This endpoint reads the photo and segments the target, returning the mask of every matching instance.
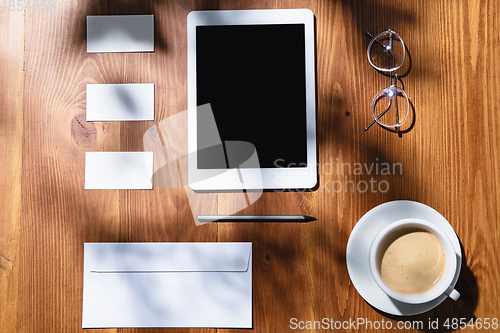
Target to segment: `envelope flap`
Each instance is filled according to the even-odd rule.
[[[244,272],[248,270],[252,247],[252,243],[215,243],[84,243],[84,260],[85,272],[107,273],[146,272]]]

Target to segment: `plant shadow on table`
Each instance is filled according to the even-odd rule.
[[[465,324],[459,322],[464,318],[466,325],[472,320],[474,323],[476,319],[474,312],[477,305],[479,296],[478,291],[477,279],[467,265],[465,254],[461,243],[462,261],[461,271],[455,289],[460,292],[460,297],[456,302],[448,298],[435,308],[422,314],[413,316],[397,316],[388,314],[375,309],[374,310],[385,316],[394,320],[415,322],[419,321],[423,323],[422,331],[427,332],[449,332],[457,330]]]
[[[345,227],[343,221],[327,221],[339,229],[334,230],[335,236],[309,231],[314,235],[304,234],[317,241],[318,257],[323,258],[318,262],[310,261],[309,252],[301,243],[303,238],[290,238],[295,242],[289,242],[286,234],[295,235],[302,234],[304,227],[313,227],[315,222],[307,225],[299,224],[263,224],[252,230],[248,238],[254,242],[254,279],[263,291],[256,296],[266,295],[266,302],[254,302],[254,318],[260,320],[265,312],[272,308],[277,313],[285,313],[287,317],[300,315],[303,310],[303,304],[311,301],[311,297],[304,293],[291,293],[290,286],[307,286],[311,284],[309,273],[310,268],[316,269],[320,272],[327,272],[332,268],[327,263],[332,260],[345,266],[345,249],[349,234],[349,226]],[[346,11],[354,14],[359,36],[363,36],[366,26],[376,33],[388,28],[381,23],[385,21],[394,23],[394,29],[400,23],[415,23],[412,14],[389,5],[382,6],[367,0],[354,1],[340,0]],[[437,318],[456,317],[471,317],[477,303],[477,286],[474,276],[463,263],[461,276],[456,287],[463,295],[457,303],[447,300],[436,309],[420,316],[425,319],[432,315]],[[152,1],[126,0],[96,1],[91,0],[86,7],[86,12],[79,19],[79,24],[85,25],[85,15],[150,14],[158,14],[160,3]],[[338,146],[349,149],[351,135],[331,135],[335,128],[347,130],[347,121],[342,121],[346,98],[330,99],[324,96],[323,101],[330,101],[323,106],[325,113],[329,113],[330,107],[337,110],[328,115],[330,123],[323,124],[323,131],[320,131],[318,139],[319,144],[333,139]],[[345,270],[330,275],[329,281],[322,282],[319,290],[343,289],[341,293],[336,291],[338,307],[344,312],[348,302],[346,296],[351,288],[348,274]],[[390,161],[390,157],[378,149],[376,143],[369,143],[361,148],[362,162],[370,162],[380,157],[380,161]],[[157,26],[155,17],[155,51],[167,51],[167,46],[161,23]],[[226,238],[242,240],[241,233],[245,234],[240,228],[234,228]],[[394,194],[391,188],[391,192],[394,197],[405,197],[405,193],[397,188]],[[373,13],[390,13],[389,17],[378,18]],[[86,32],[83,28],[79,41],[84,43],[86,39]],[[183,25],[186,17],[180,17],[177,24]],[[109,231],[108,237],[112,240],[114,235]],[[393,317],[399,321],[405,317]],[[149,303],[148,299],[144,296],[144,302]],[[352,107],[346,107],[347,110],[352,111]],[[420,318],[412,316],[410,320]],[[365,53],[360,51],[360,57]],[[104,233],[109,230],[99,230]],[[415,108],[411,105],[413,113]],[[281,237],[272,236],[277,234]]]

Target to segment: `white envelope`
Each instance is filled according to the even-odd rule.
[[[222,328],[252,328],[252,243],[84,243],[84,275],[82,328],[143,327],[199,327]]]

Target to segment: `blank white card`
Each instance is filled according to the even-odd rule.
[[[86,152],[85,167],[85,189],[153,189],[153,152]]]
[[[114,15],[112,16],[87,16],[87,53],[114,52],[154,52],[154,15]]]
[[[87,94],[86,117],[86,121],[150,121],[154,120],[154,84],[150,83],[144,84],[87,84]]]

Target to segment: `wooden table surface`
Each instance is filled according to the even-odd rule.
[[[429,322],[439,318],[440,330],[451,331],[453,318],[475,319],[474,326],[500,317],[500,232],[500,2],[492,0],[289,0],[277,1],[187,0],[167,1],[137,0],[52,1],[51,11],[18,10],[0,9],[0,332],[76,332],[82,330],[83,242],[200,242],[253,241],[253,330],[257,332],[292,332],[290,318],[306,321],[329,319],[343,322],[360,318],[397,325],[398,320],[422,321],[427,332]],[[124,190],[84,191],[84,164],[86,151],[142,151],[144,132],[158,122],[187,108],[186,15],[194,9],[311,8],[316,18],[317,84],[317,124],[319,187],[315,192],[266,193],[243,214],[305,214],[319,217],[315,223],[212,223],[195,227],[184,188],[156,188],[151,191]],[[464,261],[457,289],[463,294],[457,302],[447,300],[435,309],[418,316],[398,317],[380,313],[364,301],[349,279],[345,256],[349,235],[359,219],[373,207],[391,200],[418,200],[436,209],[452,224],[463,246]],[[402,82],[412,104],[410,125],[400,137],[377,126],[364,133],[363,128],[371,121],[370,106],[373,96],[389,83],[370,66],[366,56],[367,38],[364,32],[380,33],[390,26],[402,35],[409,52]],[[91,54],[86,53],[86,15],[155,14],[155,53]],[[147,83],[155,83],[155,122],[85,122],[87,83]],[[388,175],[331,170],[328,163],[372,165],[397,164],[402,167]],[[220,215],[231,210],[234,194],[217,194],[216,208]],[[179,332],[230,332],[238,330],[208,329],[170,329]],[[370,181],[390,186],[362,191]],[[349,181],[362,185],[353,194]],[[497,331],[469,327],[463,331]],[[448,318],[449,330],[442,325]],[[338,331],[357,331],[352,327]],[[361,326],[359,331],[372,331]],[[116,330],[130,332],[140,329]]]

